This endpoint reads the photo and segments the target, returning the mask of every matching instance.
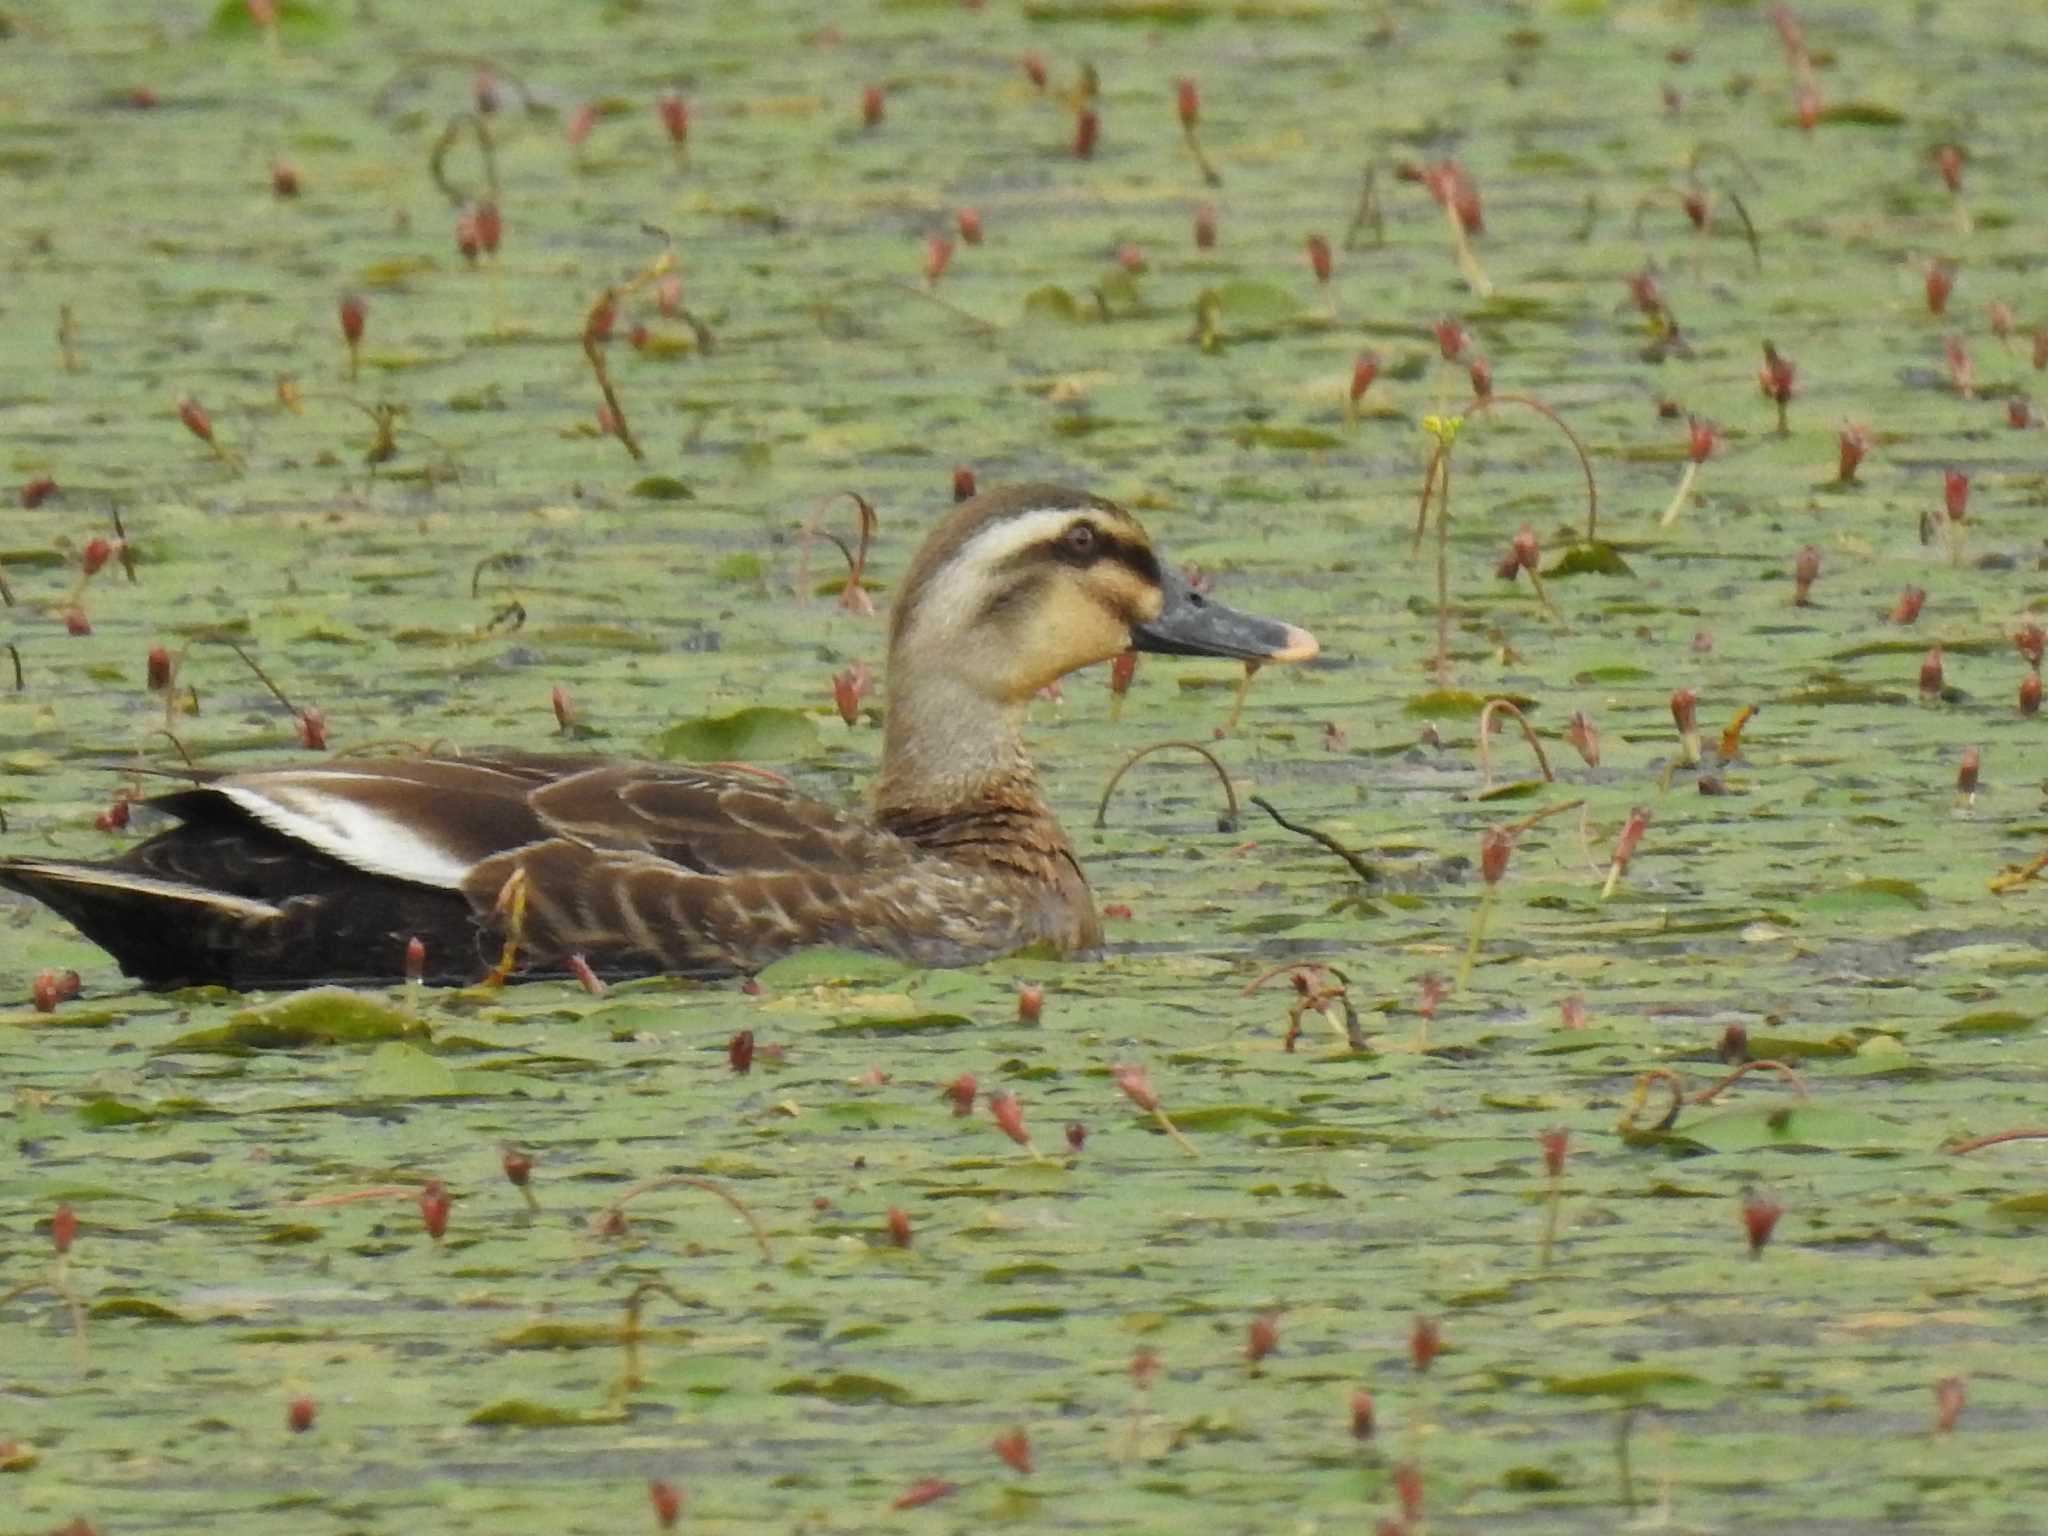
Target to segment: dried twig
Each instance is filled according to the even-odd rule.
[[[1317,842],[1342,859],[1361,880],[1369,884],[1377,882],[1378,874],[1361,856],[1345,848],[1331,836],[1316,829],[1290,821],[1263,796],[1251,796],[1248,802],[1263,810],[1284,829]]]

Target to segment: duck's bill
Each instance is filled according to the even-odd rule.
[[[1175,573],[1164,576],[1165,601],[1159,618],[1133,627],[1132,644],[1136,650],[1160,654],[1215,657],[1264,662],[1300,662],[1319,653],[1319,644],[1313,635],[1298,627],[1240,612],[1204,596]]]

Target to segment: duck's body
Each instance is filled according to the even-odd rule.
[[[212,775],[150,803],[180,823],[105,864],[25,857],[0,860],[0,883],[44,900],[148,984],[215,982],[237,987],[403,976],[412,939],[423,942],[428,979],[463,983],[484,976],[514,939],[522,975],[560,974],[580,962],[601,975],[749,973],[802,948],[825,945],[873,950],[929,966],[957,966],[1040,942],[1068,952],[1099,945],[1101,932],[1086,880],[1039,787],[1018,733],[1025,702],[1046,682],[1129,647],[1288,661],[1315,654],[1306,633],[1209,604],[1163,571],[1135,520],[1108,503],[1056,487],[1024,486],[962,502],[928,539],[905,578],[893,618],[883,764],[872,817],[854,817],[752,773],[605,759],[497,754],[459,758],[387,758]]]

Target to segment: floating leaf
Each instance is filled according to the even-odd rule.
[[[165,1053],[205,1053],[244,1054],[254,1051],[304,1048],[341,1043],[363,1043],[426,1038],[429,1028],[407,1010],[361,992],[337,987],[324,987],[293,994],[277,1002],[233,1014],[226,1024],[178,1036],[160,1048]]]
[[[817,727],[809,714],[793,709],[756,705],[725,715],[678,722],[650,741],[649,754],[663,761],[720,762],[781,761],[800,755],[815,747],[818,739]]]
[[[771,1388],[777,1395],[816,1397],[844,1405],[886,1404],[892,1406],[910,1405],[916,1401],[916,1395],[904,1386],[880,1377],[850,1372],[843,1372],[827,1377],[803,1377],[787,1379]]]
[[[1815,894],[1803,903],[1809,912],[1834,915],[1859,912],[1922,911],[1931,906],[1931,900],[1923,889],[1913,881],[1892,877],[1871,877]]]

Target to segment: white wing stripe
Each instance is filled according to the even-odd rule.
[[[227,780],[213,787],[263,825],[367,873],[448,889],[459,889],[471,866],[470,862],[429,838],[421,829],[354,800],[322,793],[316,782],[274,782],[261,787]],[[334,775],[343,782],[362,776]]]

